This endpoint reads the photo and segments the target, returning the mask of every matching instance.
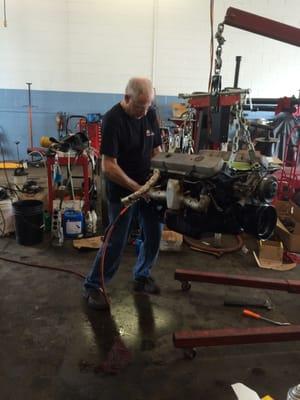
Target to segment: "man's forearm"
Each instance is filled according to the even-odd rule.
[[[123,187],[132,191],[133,192],[137,191],[140,187],[140,186],[137,182],[132,179],[122,170],[118,164],[110,164],[110,165],[109,169],[104,169],[104,173],[107,178],[117,184]]]
[[[158,146],[154,148],[152,152],[152,157],[156,156],[158,153],[162,152],[162,150],[161,146]]]

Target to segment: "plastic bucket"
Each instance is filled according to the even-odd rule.
[[[26,246],[34,245],[42,242],[43,238],[43,202],[36,200],[22,200],[13,203],[13,210],[15,218],[15,224],[16,240],[18,244]]]
[[[14,222],[14,218],[13,213],[12,204],[11,200],[2,200],[4,201],[0,201],[0,237],[6,236],[7,235],[15,231]]]
[[[83,215],[81,211],[77,211],[72,209],[67,209],[64,211],[63,220],[63,226],[64,236],[67,238],[76,238],[83,234],[83,230],[84,221],[83,219]]]

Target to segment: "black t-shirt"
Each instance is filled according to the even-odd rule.
[[[154,109],[150,108],[146,115],[139,119],[130,116],[125,112],[120,104],[117,104],[104,115],[102,123],[102,137],[101,150],[102,154],[112,157],[117,159],[118,164],[129,177],[140,184],[144,184],[149,176],[151,162],[152,152],[154,148],[161,145],[161,137],[158,123]],[[127,189],[123,188],[107,179],[106,182],[108,199],[111,201],[117,201],[131,192]]]

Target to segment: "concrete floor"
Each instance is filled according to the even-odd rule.
[[[43,270],[0,260],[0,377],[1,399],[10,400],[69,400],[118,399],[143,400],[152,399],[166,400],[187,399],[234,400],[235,396],[230,385],[236,382],[242,382],[258,392],[260,396],[269,394],[277,400],[285,400],[288,387],[299,383],[300,342],[230,346],[199,348],[197,357],[193,360],[184,359],[182,350],[174,349],[172,341],[172,332],[184,329],[209,329],[227,327],[252,327],[267,326],[264,322],[243,317],[239,308],[230,308],[223,305],[225,295],[231,293],[262,296],[270,298],[275,306],[272,311],[261,310],[270,318],[300,324],[299,309],[299,296],[282,292],[194,283],[190,292],[182,292],[179,282],[174,281],[175,268],[183,268],[291,279],[300,279],[300,267],[288,272],[262,270],[257,267],[251,253],[245,254],[241,252],[224,256],[218,260],[213,256],[194,252],[185,247],[180,253],[161,253],[153,274],[162,287],[162,293],[158,296],[135,295],[131,290],[131,273],[135,258],[134,247],[127,246],[120,269],[109,287],[112,300],[111,313],[88,310],[81,296],[82,280],[73,275],[57,271]],[[62,248],[52,247],[47,236],[41,245],[30,247],[21,246],[12,238],[0,238],[0,256],[13,260],[68,268],[86,274],[95,255],[94,251],[80,252],[72,247],[71,241],[66,241]],[[45,169],[32,169],[28,177],[46,188]],[[0,183],[5,184],[6,178],[1,173]],[[254,246],[253,240],[246,243],[249,248]]]
[[[7,400],[100,399],[183,399],[236,399],[230,384],[241,382],[254,389],[262,396],[269,394],[277,400],[284,400],[289,387],[299,382],[300,342],[199,348],[197,357],[193,360],[184,359],[182,351],[174,348],[172,342],[172,332],[183,329],[203,329],[227,327],[252,327],[267,326],[262,322],[242,317],[240,308],[228,308],[223,305],[224,296],[228,293],[252,294],[269,297],[274,304],[274,311],[261,311],[271,317],[299,324],[299,296],[282,292],[237,288],[206,284],[194,283],[190,292],[181,292],[180,284],[173,279],[175,268],[185,268],[291,279],[299,279],[300,272],[299,267],[289,272],[282,273],[257,269],[251,254],[236,253],[217,260],[212,256],[193,252],[184,247],[181,253],[161,253],[154,275],[163,288],[160,296],[134,295],[131,290],[131,270],[135,256],[133,248],[128,246],[119,271],[109,288],[112,299],[111,313],[88,310],[81,296],[81,280],[71,274],[33,268],[8,262],[0,261],[1,300],[0,305],[0,376],[1,398]],[[95,252],[79,252],[73,248],[71,242],[66,242],[63,248],[53,248],[46,237],[43,244],[33,247],[24,247],[17,244],[14,238],[1,238],[0,243],[1,256],[15,260],[63,267],[87,273]],[[114,365],[117,369],[109,372],[105,367]]]

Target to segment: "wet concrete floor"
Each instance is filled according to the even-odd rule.
[[[209,329],[227,327],[253,327],[268,326],[264,322],[242,317],[240,308],[223,306],[224,297],[229,293],[255,295],[271,299],[274,305],[273,311],[261,310],[263,314],[275,319],[300,324],[299,295],[282,292],[195,283],[189,292],[182,292],[179,282],[174,280],[175,268],[182,268],[290,279],[299,279],[300,267],[288,272],[280,272],[258,269],[251,253],[245,254],[240,251],[217,260],[214,256],[194,252],[184,247],[181,253],[161,253],[158,263],[152,273],[163,289],[160,296],[135,295],[131,289],[131,272],[135,257],[134,248],[127,247],[120,269],[108,289],[112,299],[111,313],[88,310],[81,296],[82,280],[73,275],[62,272],[39,269],[0,260],[0,376],[1,400],[41,400],[144,399],[174,400],[179,399],[199,399],[234,400],[235,396],[230,385],[236,382],[242,382],[258,392],[260,396],[270,394],[275,400],[284,400],[289,387],[299,383],[300,342],[294,342],[225,346],[199,348],[196,358],[192,360],[184,359],[182,350],[175,349],[172,342],[172,332],[184,329]],[[66,242],[62,248],[51,247],[47,238],[39,245],[32,247],[19,246],[13,237],[0,239],[0,256],[14,260],[37,264],[43,264],[67,268],[86,274],[94,257],[94,252],[80,252],[72,247],[72,242]]]

